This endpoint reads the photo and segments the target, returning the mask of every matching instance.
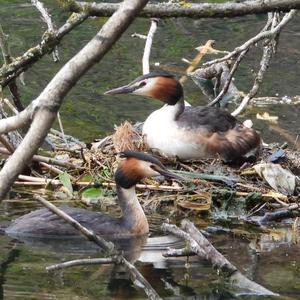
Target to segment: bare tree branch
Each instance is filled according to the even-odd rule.
[[[55,33],[46,32],[43,37],[40,43],[36,46],[31,48],[27,51],[21,56],[15,59],[10,63],[1,67],[0,70],[0,86],[4,87],[15,78],[23,72],[27,70],[31,65],[37,61],[46,54],[52,51],[54,46],[58,44],[63,37],[73,29],[87,19],[89,15],[88,12],[81,12],[81,13],[73,15],[67,20],[65,24],[58,29]]]
[[[197,254],[199,256],[211,262],[214,267],[223,272],[233,286],[246,291],[251,294],[253,293],[259,295],[268,295],[277,296],[279,295],[250,280],[246,277],[227,259],[217,250],[213,246],[195,226],[193,223],[187,220],[182,220],[182,230],[175,225],[168,224],[164,223],[162,226],[163,231],[169,232],[184,239],[187,243],[190,250]]]
[[[78,266],[86,265],[103,264],[110,264],[115,263],[116,260],[112,258],[95,258],[91,259],[78,259],[70,261],[69,261],[63,263],[57,264],[47,267],[46,268],[47,271],[54,271],[71,267]]]
[[[53,23],[51,17],[48,12],[44,6],[40,1],[36,0],[31,0],[32,4],[39,10],[41,14],[43,19],[46,23],[48,27],[49,32],[53,33],[55,32],[55,28]],[[59,60],[58,50],[58,46],[56,45],[55,45],[52,53],[54,62],[58,62]]]
[[[260,14],[272,11],[288,11],[291,9],[300,9],[300,0],[270,0],[266,1],[258,0],[254,1],[236,2],[227,2],[222,4],[196,3],[190,3],[187,5],[182,5],[174,3],[169,3],[149,4],[140,12],[139,16],[149,18],[149,17],[164,18],[181,17],[198,18],[234,17],[252,14]],[[82,2],[78,1],[71,0],[67,1],[61,1],[68,10],[75,12],[79,12],[87,9],[92,16],[109,16],[113,14],[113,12],[117,10],[119,4],[111,3]]]
[[[262,58],[260,64],[260,68],[255,79],[254,84],[252,88],[248,94],[244,97],[238,108],[235,109],[232,113],[233,116],[236,116],[242,112],[246,107],[250,101],[257,93],[261,83],[262,83],[265,72],[266,72],[272,57],[273,53],[275,53],[277,44],[278,38],[280,31],[276,31],[271,40],[268,40],[265,46],[264,45]],[[279,19],[276,13],[270,14],[269,19],[272,20],[271,27],[271,31],[279,27],[282,23],[285,18],[286,23],[295,15],[296,11],[293,10],[286,14],[278,25]]]
[[[204,66],[208,66],[212,65],[216,63],[222,62],[232,58],[236,56],[247,49],[251,46],[262,40],[267,38],[271,38],[278,34],[282,29],[292,18],[297,12],[297,10],[292,10],[287,14],[286,14],[278,25],[274,28],[268,31],[263,31],[261,32],[257,35],[247,41],[247,42],[240,46],[236,48],[231,52],[225,56],[221,58],[213,60],[203,64]]]
[[[240,63],[248,51],[250,49],[245,49],[247,50],[242,51],[239,55],[231,69],[228,77],[227,78],[221,91],[214,100],[210,102],[207,106],[212,106],[220,102],[228,90],[229,87],[232,81],[233,76],[237,69]]]
[[[0,48],[1,48],[4,60],[4,65],[6,66],[11,63],[13,59],[9,50],[8,42],[8,38],[7,37],[3,31],[1,24],[0,25]],[[18,110],[18,111],[22,111],[24,108],[20,99],[20,97],[15,79],[13,79],[9,84],[9,89],[13,99],[15,105]]]
[[[108,242],[104,239],[83,226],[78,222],[74,219],[43,198],[35,194],[34,198],[40,202],[52,212],[60,217],[77,230],[89,240],[95,243],[107,252],[112,258],[113,262],[119,264],[123,264],[130,273],[134,284],[138,283],[138,286],[142,286],[143,289],[149,298],[155,300],[161,299],[159,296],[149,283],[143,276],[124,256],[119,254],[115,252],[115,247],[112,242]],[[54,270],[58,268],[56,264],[55,266],[48,267],[48,270]]]
[[[62,68],[51,81],[37,99],[30,106],[34,106],[34,118],[27,134],[24,139],[14,153],[6,163],[0,172],[0,198],[3,198],[10,188],[14,181],[34,155],[44,140],[54,121],[57,113],[65,96],[74,85],[86,71],[90,69],[95,63],[99,62],[106,53],[131,23],[136,15],[146,4],[148,0],[125,0],[120,7],[118,11],[104,24],[102,28],[92,40]],[[23,115],[23,123],[25,118],[27,122],[29,118],[27,108]],[[22,112],[13,119],[19,124]],[[7,119],[3,128],[7,130],[8,126],[13,124],[8,123]],[[4,125],[0,121],[0,127]],[[68,30],[64,30],[64,35]]]
[[[143,69],[143,74],[146,74],[150,72],[150,56],[153,38],[155,33],[157,29],[158,19],[151,19],[151,24],[146,40],[143,57],[142,61]]]

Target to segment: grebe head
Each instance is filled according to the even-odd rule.
[[[161,72],[151,72],[145,75],[143,75],[137,78],[132,82],[124,86],[113,89],[104,93],[110,95],[131,93],[134,94],[151,97],[162,101],[170,105],[175,105],[183,96],[183,89],[181,85],[174,76],[166,72],[159,71]]]
[[[171,172],[157,159],[145,153],[128,150],[119,153],[121,161],[115,174],[115,180],[118,185],[126,189],[130,188],[139,182],[143,178],[161,175],[165,176],[166,178],[175,179],[181,181],[183,180],[183,178]]]

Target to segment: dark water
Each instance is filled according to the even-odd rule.
[[[45,272],[45,266],[70,259],[84,258],[88,255],[77,250],[57,251],[44,247],[19,243],[5,236],[0,236],[0,298],[11,299],[145,299],[144,293],[133,287],[127,273],[110,266],[93,266],[73,268],[49,274]],[[61,114],[66,132],[87,141],[110,132],[115,124],[119,124],[124,120],[139,121],[144,120],[149,113],[161,105],[156,101],[128,96],[116,97],[103,96],[103,92],[108,89],[126,83],[141,74],[141,60],[145,41],[129,37],[134,32],[147,33],[149,26],[149,20],[138,19],[134,23],[104,59],[84,76],[68,95],[63,105]],[[235,235],[215,234],[211,236],[215,246],[235,264],[250,278],[270,289],[292,299],[300,299],[300,275],[299,245],[289,225],[285,228],[275,229],[270,232],[256,234],[237,230]],[[265,16],[251,16],[244,18],[217,20],[195,20],[183,19],[162,21],[155,36],[150,62],[156,62],[183,72],[186,67],[181,58],[192,59],[196,53],[195,48],[210,39],[216,40],[216,49],[228,50],[242,43],[256,33],[264,24]],[[206,262],[196,259],[187,264],[185,260],[171,259],[164,261],[157,252],[154,259],[145,253],[137,260],[136,265],[161,296],[167,299],[230,299],[234,298],[224,289],[224,283]],[[300,70],[299,21],[297,16],[282,33],[277,54],[273,60],[260,92],[262,96],[287,95],[292,96],[300,94],[299,77]],[[60,44],[60,54],[61,62],[54,64],[50,55],[44,58],[25,74],[25,87],[20,84],[20,91],[23,101],[28,103],[36,97],[62,65],[76,53],[98,30],[105,21],[104,17],[89,20],[69,34]],[[38,43],[45,27],[36,10],[25,1],[17,0],[0,0],[0,21],[4,30],[9,36],[11,50],[14,56],[22,54],[24,50]],[[260,107],[250,111],[244,118],[254,118],[257,112],[269,111],[273,115],[279,116],[279,126],[296,135],[300,133],[299,106],[277,105],[270,107]],[[236,83],[239,89],[246,92],[251,87],[253,75],[249,69],[258,69],[260,49],[254,49],[241,67],[236,77]],[[184,86],[186,99],[194,105],[205,104],[206,100],[199,90],[191,81],[187,81]],[[57,25],[62,25],[68,14],[61,11],[52,0],[43,1],[49,9]],[[256,128],[262,131],[265,141],[282,141],[283,138],[271,132],[267,123],[254,120]],[[3,218],[8,219],[25,211],[29,206],[13,206],[8,208],[4,202],[1,209]],[[89,256],[96,257],[97,253],[88,253]],[[249,297],[246,299],[255,299],[260,297]]]
[[[61,112],[64,125],[67,132],[87,141],[111,131],[115,124],[120,124],[123,120],[140,121],[145,119],[150,112],[162,105],[157,101],[134,96],[104,96],[103,92],[113,87],[119,86],[132,80],[141,74],[141,61],[143,53],[144,41],[136,38],[131,38],[131,34],[136,33],[147,34],[149,27],[149,21],[144,19],[137,19],[120,40],[99,64],[95,65],[77,84],[65,99]],[[208,19],[192,20],[186,18],[165,20],[160,23],[154,39],[151,56],[151,64],[158,62],[163,66],[183,72],[187,65],[180,60],[184,58],[191,59],[196,55],[195,47],[205,44],[207,40],[212,39],[216,41],[216,48],[222,50],[230,50],[241,44],[254,35],[264,26],[266,16],[248,16],[250,17],[215,20]],[[285,28],[280,37],[278,52],[274,58],[258,95],[265,96],[292,96],[300,94],[298,75],[300,71],[299,20],[296,16],[293,21]],[[60,54],[61,62],[54,64],[51,55],[45,57],[32,68],[26,72],[25,78],[26,86],[20,86],[21,97],[27,103],[36,97],[62,65],[90,40],[105,21],[105,18],[95,18],[87,21],[64,38],[60,47]],[[9,34],[11,50],[14,56],[18,56],[38,42],[46,27],[40,19],[39,13],[26,2],[19,0],[8,1],[0,0],[1,8],[1,23],[5,32]],[[279,119],[279,126],[296,135],[300,133],[299,106],[293,107],[286,105],[274,105],[270,107],[262,107],[251,110],[242,118],[253,118],[257,129],[261,130],[265,141],[277,141],[280,137],[269,130],[269,124],[263,121],[256,121],[255,116],[257,112],[269,111],[271,115],[277,115]],[[251,88],[253,76],[252,70],[258,70],[261,52],[260,48],[254,48],[249,54],[236,75],[236,85],[242,91],[246,92]],[[184,84],[185,98],[194,105],[203,105],[208,101],[193,82],[189,80]],[[62,11],[49,0],[44,2],[52,14],[57,26],[62,25],[68,14]]]

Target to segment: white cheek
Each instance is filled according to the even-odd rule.
[[[155,87],[156,83],[156,79],[151,79],[153,80],[145,80],[146,83],[147,84],[142,87],[134,91],[133,94],[140,95],[148,95]]]

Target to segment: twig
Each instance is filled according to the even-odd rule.
[[[277,30],[281,23],[285,20],[285,24],[291,19],[296,12],[294,10],[289,13],[285,15],[280,23],[276,26],[275,25],[276,14],[274,14],[272,23],[272,27],[270,31],[275,30],[273,36],[272,34],[273,40],[269,41],[267,45],[265,47],[264,45],[263,54],[260,64],[260,69],[256,77],[255,78],[254,84],[252,88],[249,93],[245,96],[238,108],[234,110],[231,114],[234,116],[236,116],[242,112],[246,107],[250,101],[256,94],[258,91],[259,87],[263,80],[264,75],[268,67],[273,54],[275,50],[277,41],[276,40],[279,33],[281,29]]]
[[[50,172],[52,172],[58,175],[61,174],[62,174],[64,173],[65,172],[57,168],[52,165],[47,164],[49,163],[44,162],[40,162],[40,165],[47,169]],[[70,175],[69,175],[72,181],[73,180],[74,182],[75,178],[76,177],[74,177]]]
[[[200,49],[195,57],[190,64],[186,70],[186,73],[187,75],[183,75],[179,80],[181,84],[182,84],[187,80],[189,73],[191,73],[201,61],[204,56],[210,48],[211,48],[215,41],[213,40],[208,40],[204,46]]]
[[[48,164],[55,165],[69,169],[78,169],[81,167],[78,167],[71,163],[67,161],[63,161],[59,160],[49,157],[38,155],[34,155],[33,157],[33,161],[42,162],[44,162]],[[11,154],[11,152],[4,148],[0,147],[0,153],[5,155],[10,156]]]
[[[80,259],[69,261],[63,263],[57,264],[47,267],[46,268],[47,271],[54,271],[71,267],[78,266],[86,265],[103,264],[111,264],[116,262],[116,259],[112,258],[94,258],[92,259]]]
[[[221,91],[216,98],[207,105],[208,106],[212,106],[220,102],[223,97],[226,93],[227,92],[233,77],[233,76],[237,69],[241,61],[244,57],[248,51],[248,49],[242,51],[236,60],[231,70]]]
[[[264,216],[258,217],[252,217],[244,219],[250,223],[254,223],[258,225],[265,225],[272,222],[288,218],[300,216],[300,205],[297,203],[291,205],[287,207],[282,208],[273,212],[268,212],[263,215]]]
[[[158,191],[170,191],[172,192],[177,191],[179,192],[184,190],[184,188],[183,187],[160,185],[151,185],[137,184],[136,187],[138,189],[142,189]],[[43,178],[39,178],[41,179],[36,181],[38,182],[21,182],[17,181],[13,184],[18,185],[28,185],[41,186],[50,184],[55,186],[59,186],[63,183],[59,180]],[[94,183],[94,182],[76,182],[72,183],[76,186],[86,187],[91,186],[97,185],[98,186],[111,187],[115,187],[116,185],[115,183],[111,182]],[[23,175],[18,175],[21,176]]]
[[[205,66],[209,66],[220,62],[225,61],[235,56],[249,48],[251,46],[264,39],[273,37],[279,33],[282,29],[292,18],[297,12],[297,11],[293,9],[289,13],[284,16],[279,24],[274,28],[268,31],[265,31],[261,32],[252,38],[250,39],[242,45],[236,48],[231,52],[225,56],[221,58],[213,60],[203,64]]]
[[[5,137],[5,136],[0,134],[0,143],[7,149],[10,154],[14,152],[15,148],[14,150],[13,144],[12,146],[11,144]]]
[[[263,50],[263,54],[260,65],[260,69],[256,77],[255,78],[253,86],[249,93],[244,97],[238,108],[235,109],[231,114],[232,116],[236,116],[240,114],[246,107],[250,101],[256,94],[257,93],[261,83],[262,83],[264,75],[266,71],[269,66],[270,61],[272,57],[272,45],[267,45],[269,46],[265,46]]]
[[[10,63],[11,59],[11,54],[10,56],[7,40],[7,36],[3,31],[1,24],[0,25],[0,47],[1,49],[4,62],[6,64]]]
[[[54,34],[47,33],[43,35],[41,42],[37,45],[29,49],[20,57],[16,60],[12,61],[9,65],[2,66],[0,69],[0,86],[4,87],[9,84],[12,80],[32,66],[32,64],[39,60],[42,57],[49,52],[49,48],[53,47],[58,44],[63,37],[72,30],[88,18],[89,15],[88,10],[74,15],[74,14],[67,20],[65,24],[60,27]]]
[[[70,147],[66,138],[65,135],[62,122],[60,115],[60,112],[57,112],[57,118],[59,125],[62,136],[62,140],[63,139],[65,143],[67,148],[71,148]]]
[[[249,291],[250,295],[252,293],[263,295],[268,295],[277,296],[279,295],[274,293],[260,285],[252,281],[247,278],[232,264],[219,252],[212,245],[194,225],[194,224],[187,220],[182,220],[182,231],[177,226],[164,223],[162,227],[163,230],[170,232],[186,240],[191,250],[201,257],[206,259],[212,263],[212,265],[223,271],[223,273],[229,280],[232,285],[241,289]]]
[[[12,62],[12,57],[9,50],[7,37],[4,33],[1,24],[0,25],[0,48],[1,48],[4,60],[4,66],[6,66]],[[13,79],[9,84],[9,89],[13,99],[15,106],[17,107],[18,111],[23,111],[24,107],[20,99],[20,95],[19,94],[18,89],[15,78],[14,81]]]
[[[50,15],[44,6],[40,1],[36,0],[31,0],[31,2],[40,12],[42,16],[43,21],[44,20],[48,27],[48,29],[50,33],[54,33],[55,32],[55,28]],[[55,46],[52,53],[54,62],[58,62],[59,60],[58,47],[56,44]]]
[[[153,38],[155,33],[157,29],[158,21],[160,20],[156,19],[151,19],[151,24],[150,29],[147,36],[145,45],[143,57],[142,61],[143,69],[143,74],[148,74],[150,71],[150,55],[152,44]]]
[[[134,33],[130,36],[133,37],[138,37],[138,38],[146,40],[147,38],[148,37],[142,34]]]
[[[68,135],[64,135],[65,138],[71,142],[72,142],[76,144],[80,147],[82,148],[86,148],[86,147],[85,143],[82,142],[76,138],[72,136]],[[61,138],[63,138],[63,136],[62,132],[59,131],[53,128],[51,128],[50,131],[50,135],[52,134]],[[64,150],[69,151],[73,151],[67,148]]]

